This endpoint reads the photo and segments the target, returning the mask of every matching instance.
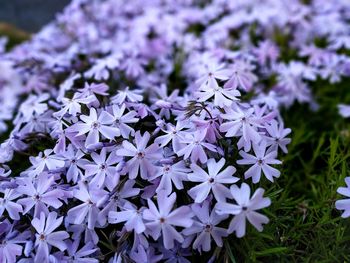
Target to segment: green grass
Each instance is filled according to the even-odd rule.
[[[289,153],[282,158],[283,164],[280,177],[275,184],[262,183],[272,201],[272,205],[263,212],[270,218],[270,223],[265,226],[264,230],[261,234],[250,226],[246,235],[243,239],[232,238],[226,241],[222,261],[227,262],[350,262],[350,219],[341,219],[340,212],[335,209],[335,200],[342,197],[335,192],[339,186],[343,186],[345,177],[350,176],[349,163],[350,151],[348,146],[350,141],[350,121],[339,116],[336,105],[340,103],[350,103],[350,97],[346,79],[341,84],[331,85],[319,82],[314,87],[314,92],[320,107],[316,112],[311,111],[306,105],[295,105],[287,110],[282,110],[282,114],[286,127],[292,128],[292,142],[289,146]]]

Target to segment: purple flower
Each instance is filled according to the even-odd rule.
[[[107,92],[109,88],[105,83],[94,83],[88,84],[86,81],[84,87],[84,88],[77,90],[80,92],[82,97],[87,97],[91,95],[92,95],[95,97],[96,105],[99,105],[98,101],[99,101],[96,96],[96,95],[107,96],[108,94]]]
[[[187,175],[191,170],[186,167],[184,161],[180,161],[176,163],[171,165],[172,164],[163,164],[163,166],[159,169],[157,171],[154,175],[149,178],[150,180],[154,180],[156,178],[161,178],[158,186],[156,190],[157,193],[162,190],[165,190],[168,195],[172,192],[173,192],[172,183],[175,185],[176,189],[180,190],[184,188],[183,185],[183,181],[187,181]]]
[[[79,184],[79,189],[75,190],[73,194],[75,198],[79,200],[83,203],[72,208],[68,211],[67,216],[67,222],[74,224],[81,224],[87,220],[87,225],[89,229],[93,229],[97,222],[100,209],[98,207],[98,202],[106,196],[107,192],[101,189],[97,188],[92,188],[94,187],[88,189],[86,185],[82,181]]]
[[[66,241],[67,246],[67,250],[68,256],[64,258],[69,262],[74,263],[99,263],[98,259],[90,257],[99,249],[91,242],[89,242],[79,249],[80,241],[80,239],[77,239],[72,242],[70,240]]]
[[[282,162],[276,159],[277,152],[269,149],[266,151],[266,144],[267,143],[263,142],[259,144],[253,144],[253,148],[255,156],[247,153],[241,150],[239,153],[244,159],[238,160],[237,163],[241,165],[253,165],[245,173],[245,179],[252,177],[253,183],[257,183],[260,181],[261,173],[262,171],[265,176],[269,181],[273,182],[275,176],[277,179],[280,175],[281,172],[269,165],[271,164],[281,164]]]
[[[171,109],[177,108],[178,104],[180,104],[179,101],[179,90],[177,89],[173,90],[171,94],[169,96],[167,92],[168,89],[166,85],[162,84],[159,88],[154,91],[157,93],[158,97],[151,100],[151,103],[155,103],[150,107],[153,109],[160,109],[159,116],[164,118],[168,120],[171,116]]]
[[[257,76],[252,73],[254,66],[252,66],[249,62],[240,60],[237,60],[232,66],[232,70],[233,74],[231,78],[225,83],[224,88],[231,89],[235,89],[239,87],[246,91],[250,91],[252,88],[254,83],[258,80]]]
[[[68,128],[69,132],[77,132],[77,136],[79,136],[88,133],[85,143],[85,146],[93,145],[98,143],[100,139],[100,133],[106,138],[111,140],[118,136],[120,136],[120,132],[118,128],[110,126],[114,123],[114,117],[106,111],[102,111],[98,117],[97,114],[96,109],[90,108],[90,116],[82,115],[81,114],[80,119],[84,122],[79,122]]]
[[[114,211],[110,211],[108,217],[108,222],[112,224],[116,224],[122,222],[126,222],[125,225],[126,230],[129,232],[133,230],[138,234],[139,234],[145,231],[145,226],[143,222],[142,213],[144,209],[143,208],[139,209],[130,203],[128,201],[121,209],[123,210],[119,212]]]
[[[29,121],[30,119],[34,114],[39,115],[43,114],[47,109],[48,108],[47,103],[43,102],[48,100],[49,96],[47,93],[45,93],[38,96],[34,95],[30,95],[26,101],[20,106],[19,111],[23,116],[24,121]]]
[[[250,142],[257,143],[261,140],[261,136],[256,129],[260,126],[259,121],[255,118],[254,113],[254,109],[250,108],[247,110],[243,110],[238,106],[233,109],[229,110],[224,114],[220,114],[222,118],[228,121],[221,124],[220,129],[221,132],[226,132],[226,137],[230,137],[237,136],[241,131],[245,142]]]
[[[129,102],[138,102],[143,100],[143,96],[137,93],[137,90],[132,90],[134,91],[129,90],[129,87],[126,87],[125,90],[118,90],[118,94],[111,98],[112,103],[116,104],[120,104],[119,105],[128,101]]]
[[[63,106],[61,110],[53,114],[56,117],[62,117],[67,113],[68,113],[73,116],[75,116],[79,113],[81,113],[81,104],[89,104],[95,101],[96,97],[92,95],[91,95],[87,97],[81,97],[79,96],[81,95],[76,93],[73,98],[62,98],[62,100]]]
[[[284,129],[284,127],[283,123],[278,124],[277,120],[272,120],[270,125],[266,125],[265,128],[269,134],[270,135],[265,137],[267,143],[267,147],[272,145],[271,151],[277,151],[279,146],[279,148],[281,148],[284,153],[288,153],[287,147],[285,146],[291,142],[291,138],[285,138],[287,135],[291,133],[291,129],[287,128],[288,129]]]
[[[122,148],[117,150],[117,155],[121,156],[132,157],[131,159],[127,161],[126,166],[130,179],[135,179],[137,176],[140,169],[141,179],[146,179],[150,177],[156,170],[154,163],[153,165],[154,160],[159,160],[162,156],[160,152],[160,147],[154,143],[147,147],[146,147],[150,139],[150,134],[146,131],[142,137],[140,131],[135,132],[135,145],[134,145],[127,141],[125,139],[122,144]]]
[[[198,97],[198,101],[202,102],[207,101],[211,98],[214,97],[214,105],[220,107],[226,107],[231,106],[234,101],[238,101],[237,97],[240,96],[240,92],[236,89],[220,88],[216,82],[216,86],[209,88],[203,89],[196,93],[197,97]]]
[[[202,203],[207,197],[211,190],[212,191],[216,200],[221,202],[225,201],[230,194],[228,189],[223,184],[232,184],[238,182],[239,178],[232,176],[236,170],[233,166],[228,166],[222,171],[221,171],[225,164],[225,160],[223,157],[219,162],[215,162],[215,159],[210,159],[207,161],[208,173],[206,172],[200,167],[194,163],[190,165],[193,172],[188,175],[189,181],[201,183],[196,186],[192,188],[187,193],[194,199],[196,203]]]
[[[137,263],[143,263],[145,262],[150,263],[154,263],[158,262],[162,259],[163,255],[161,254],[155,254],[155,249],[152,247],[148,247],[147,250],[141,245],[140,244],[137,248],[137,250],[132,250],[129,257]]]
[[[119,172],[118,174],[119,169],[114,165],[120,162],[121,158],[115,155],[115,153],[113,152],[109,154],[107,159],[107,148],[102,148],[100,155],[96,153],[91,153],[91,157],[94,162],[88,163],[84,165],[85,173],[86,178],[92,177],[90,183],[97,186],[98,188],[102,188],[105,184],[109,189],[113,189],[119,182]],[[107,178],[107,180],[104,179]]]
[[[31,222],[36,231],[36,237],[35,244],[36,250],[35,261],[38,262],[42,261],[43,262],[48,262],[49,258],[49,255],[52,245],[62,251],[66,250],[67,247],[64,241],[65,239],[69,238],[69,234],[65,231],[58,231],[54,232],[54,230],[60,226],[63,221],[63,217],[57,218],[57,212],[50,212],[46,218],[45,213],[41,213],[39,218],[34,218]]]
[[[152,236],[154,240],[158,240],[158,239],[162,233],[164,247],[167,249],[170,249],[174,247],[174,240],[177,240],[179,242],[183,242],[184,240],[183,236],[176,230],[174,226],[185,227],[190,227],[193,223],[193,219],[192,221],[193,214],[191,210],[188,206],[182,206],[172,211],[171,211],[176,201],[176,194],[172,193],[169,197],[165,191],[160,191],[157,195],[158,209],[155,205],[149,198],[148,201],[148,207],[150,208],[144,210],[143,214],[143,218],[147,221],[145,225],[147,229],[146,231]]]
[[[350,117],[350,105],[340,104],[338,106],[339,113],[342,117],[346,118]]]
[[[178,151],[177,154],[179,156],[183,156],[184,159],[188,159],[190,157],[192,163],[196,163],[198,160],[202,163],[204,163],[208,161],[207,155],[205,151],[205,148],[213,152],[217,151],[216,147],[212,144],[205,142],[204,139],[206,135],[206,133],[201,131],[193,133],[187,133],[182,142],[182,143],[186,143],[187,145]]]
[[[207,120],[195,119],[197,120],[193,120],[193,122],[196,126],[196,128],[197,128],[203,132],[205,132],[205,139],[210,143],[214,144],[218,141],[217,140],[222,138],[222,137],[219,131],[219,123],[214,119]]]
[[[265,41],[260,42],[258,48],[255,49],[254,52],[257,56],[257,59],[260,65],[264,65],[268,63],[269,62],[273,63],[276,61],[280,54],[279,48],[273,42],[269,40],[265,40]]]
[[[95,63],[92,68],[85,72],[84,76],[88,78],[92,78],[93,77],[97,80],[106,80],[109,78],[110,74],[109,70],[116,69],[119,65],[119,57],[114,55],[112,56],[106,57],[102,59],[98,59]]]
[[[12,189],[6,189],[2,198],[0,198],[0,216],[1,218],[3,214],[5,210],[6,210],[10,218],[14,220],[19,220],[20,218],[19,213],[23,213],[23,209],[21,205],[12,201],[16,199],[21,195],[14,190]]]
[[[222,221],[228,217],[225,215],[219,215],[212,211],[211,214],[209,210],[210,204],[209,200],[202,203],[204,204],[192,204],[192,210],[198,220],[195,220],[193,225],[189,228],[184,229],[183,232],[184,235],[190,235],[197,234],[193,243],[193,248],[198,250],[209,251],[211,250],[211,241],[213,238],[217,246],[222,247],[223,243],[222,237],[228,236],[227,230],[223,228],[216,226]]]
[[[6,263],[13,263],[17,262],[16,258],[22,255],[23,247],[19,244],[25,243],[29,243],[29,239],[31,235],[30,231],[25,231],[21,233],[14,229],[14,225],[10,223],[6,218],[4,221],[0,222],[0,261]]]
[[[267,217],[255,211],[269,206],[271,202],[269,198],[263,198],[264,191],[262,188],[258,188],[250,199],[250,187],[246,183],[242,183],[241,188],[235,185],[231,185],[230,191],[233,198],[238,204],[233,204],[224,202],[220,202],[216,204],[215,210],[219,215],[223,215],[230,214],[235,216],[231,221],[229,226],[228,233],[236,232],[236,237],[244,237],[246,230],[246,219],[259,231],[263,230],[262,224],[267,224],[269,220]]]
[[[118,190],[113,189],[109,195],[100,200],[97,204],[103,207],[101,211],[98,216],[98,221],[101,225],[105,225],[106,223],[109,212],[117,210],[117,208],[122,207],[128,202],[127,199],[128,198],[137,196],[140,192],[141,188],[134,188],[135,182],[134,180],[128,180],[120,187],[118,187]]]
[[[66,167],[68,167],[66,175],[68,183],[69,182],[77,183],[78,179],[82,179],[83,175],[82,171],[78,168],[83,168],[88,162],[88,160],[81,158],[85,155],[81,150],[77,149],[76,151],[71,143],[70,145],[68,145],[67,149],[62,155],[66,160]]]
[[[49,149],[45,150],[43,154],[41,151],[37,157],[32,157],[32,155],[29,159],[32,164],[32,166],[30,170],[29,169],[29,174],[34,175],[38,175],[42,173],[44,171],[50,170],[54,170],[59,168],[63,168],[65,164],[65,161],[60,157],[54,154],[53,155],[53,150]]]
[[[165,127],[161,130],[166,134],[164,135],[158,136],[155,140],[156,143],[160,144],[160,147],[164,147],[170,143],[171,141],[173,150],[176,154],[183,146],[185,144],[181,142],[183,141],[186,133],[182,130],[188,126],[185,122],[178,121],[175,126],[169,123],[165,125]]]
[[[344,210],[341,216],[344,218],[346,218],[350,216],[350,177],[346,177],[345,180],[347,187],[339,187],[337,190],[338,193],[347,197],[349,197],[349,198],[336,201],[335,204],[336,208],[339,210]]]
[[[219,65],[215,63],[209,63],[205,65],[202,75],[196,82],[200,90],[214,89],[219,86],[217,80],[219,80],[223,81],[228,80],[231,74],[230,70],[226,69],[224,64]]]
[[[160,248],[163,255],[163,261],[164,259],[166,263],[190,263],[192,262],[185,258],[192,255],[191,251],[187,248],[182,248],[180,243],[176,242],[175,245],[175,247],[171,249],[166,249],[163,247]]]
[[[137,113],[134,111],[129,111],[128,113],[124,114],[126,108],[125,104],[122,104],[121,107],[116,106],[118,105],[113,105],[113,111],[114,121],[116,126],[119,130],[123,138],[127,139],[131,133],[132,136],[134,136],[134,129],[129,126],[128,124],[130,124],[138,122],[139,118],[136,117]]]
[[[17,181],[20,185],[16,188],[16,192],[27,197],[19,199],[17,203],[21,204],[24,208],[23,214],[27,214],[35,205],[34,212],[34,217],[38,217],[43,211],[46,215],[49,212],[48,207],[53,207],[57,209],[64,204],[59,200],[63,198],[65,194],[64,192],[58,189],[54,189],[55,181],[54,176],[50,176],[46,173],[43,173],[38,176],[38,178],[35,184],[30,178],[21,178]]]

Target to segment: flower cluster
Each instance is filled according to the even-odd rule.
[[[195,253],[208,253],[212,260],[217,259],[212,247],[222,247],[227,236],[243,237],[247,231],[247,221],[259,232],[269,220],[260,210],[269,206],[271,202],[261,185],[269,186],[280,176],[281,154],[286,153],[291,129],[285,128],[279,112],[280,106],[290,106],[296,101],[317,106],[308,85],[319,79],[333,83],[350,74],[350,60],[343,50],[350,47],[347,22],[350,17],[350,7],[346,0],[314,1],[307,5],[300,1],[223,1],[161,0],[99,1],[74,0],[55,21],[45,27],[29,41],[1,55],[0,86],[0,98],[5,105],[0,111],[0,128],[5,138],[0,146],[0,240],[0,257],[3,262],[129,262],[190,262],[185,258]]]

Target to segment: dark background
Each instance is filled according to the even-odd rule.
[[[30,32],[34,32],[38,31],[41,27],[54,19],[56,13],[62,11],[65,6],[71,1],[69,0],[0,0],[0,22],[3,22],[11,24],[25,31]]]

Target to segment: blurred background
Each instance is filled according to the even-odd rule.
[[[29,33],[37,32],[41,27],[49,22],[54,18],[56,13],[61,11],[71,0],[0,0],[0,23],[14,26],[26,32],[31,32]]]

